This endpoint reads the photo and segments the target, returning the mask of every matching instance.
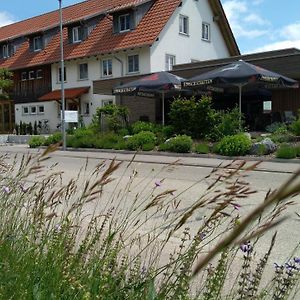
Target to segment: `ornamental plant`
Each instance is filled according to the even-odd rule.
[[[242,156],[248,153],[251,148],[252,143],[250,139],[244,134],[237,134],[239,135],[230,136],[226,136],[217,144],[216,148],[216,152],[222,155],[227,156]]]

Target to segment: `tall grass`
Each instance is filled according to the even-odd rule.
[[[284,210],[293,202],[300,189],[296,174],[284,185],[276,191],[268,193],[261,203],[249,215],[241,216],[239,209],[241,202],[256,193],[245,180],[245,175],[257,165],[246,166],[245,162],[234,162],[216,169],[208,176],[183,191],[163,190],[164,182],[160,171],[151,171],[141,180],[132,162],[122,166],[118,161],[102,162],[89,173],[88,160],[79,172],[77,177],[68,181],[62,172],[55,171],[57,166],[50,167],[50,171],[44,167],[55,146],[38,156],[25,156],[21,159],[16,157],[8,164],[7,157],[2,157],[0,163],[1,178],[0,227],[0,299],[189,299],[297,299],[300,259],[296,256],[284,265],[276,265],[272,272],[268,272],[268,281],[262,280],[271,252],[276,245],[276,235],[272,238],[268,251],[259,259],[253,257],[256,242],[266,231],[282,223]],[[188,208],[181,203],[181,198],[195,186],[207,182],[207,189]],[[190,228],[189,221],[196,213],[207,216]],[[166,167],[169,171],[177,167],[175,163]],[[116,171],[122,173],[119,179],[113,177]],[[176,242],[178,234],[181,238],[180,244]]]

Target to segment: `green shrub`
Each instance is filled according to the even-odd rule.
[[[297,150],[296,148],[291,146],[287,144],[284,144],[280,146],[276,153],[276,157],[278,158],[287,159],[291,159],[296,158],[297,154]]]
[[[166,125],[168,126],[163,126],[162,131],[161,131],[163,135],[167,138],[171,138],[175,133],[174,127],[171,125]]]
[[[45,139],[45,137],[43,136],[35,136],[31,137],[28,143],[30,148],[36,148],[41,146],[44,145]]]
[[[270,133],[275,133],[277,131],[283,129],[281,128],[285,128],[286,130],[286,125],[283,123],[279,122],[275,122],[267,126],[266,127],[266,131]]]
[[[132,150],[138,150],[143,149],[143,145],[150,144],[154,144],[155,146],[156,138],[156,137],[154,133],[149,131],[143,131],[134,135],[127,140],[127,149]]]
[[[45,146],[49,146],[49,145],[58,143],[62,141],[62,134],[61,132],[57,132],[51,135],[45,140],[44,144]]]
[[[209,145],[202,143],[201,144],[197,144],[195,147],[195,152],[199,154],[208,154],[210,150]]]
[[[155,130],[155,124],[148,122],[140,121],[136,121],[132,126],[132,130],[133,134],[136,134],[143,131],[147,131],[154,132]]]
[[[105,134],[97,135],[95,138],[95,147],[99,149],[115,149],[116,145],[117,145],[124,141],[122,137],[113,133],[107,133]]]
[[[191,151],[192,146],[193,142],[191,137],[186,135],[178,135],[178,136],[171,138],[167,141],[159,146],[159,150],[162,151],[167,151],[181,153],[187,153]]]
[[[214,141],[218,141],[224,137],[227,136],[235,135],[239,133],[243,130],[244,126],[244,121],[243,117],[240,113],[238,107],[235,108],[231,110],[227,110],[226,112],[220,112],[216,113],[215,119],[216,119],[214,126],[212,126],[210,131],[207,135],[206,137],[211,140]]]
[[[297,135],[295,136],[300,136],[300,118],[299,118],[293,122],[292,123],[290,126],[290,128],[293,134]]]
[[[238,134],[238,135],[224,137],[217,145],[216,150],[216,152],[222,155],[229,156],[235,156],[244,155],[248,153],[250,149],[252,144],[248,137],[246,135],[242,134]]]
[[[276,143],[286,143],[294,140],[294,136],[288,129],[286,125],[285,125],[278,127],[273,133],[270,138]]]
[[[142,145],[142,150],[145,151],[151,151],[155,148],[155,144],[153,143],[149,143]]]

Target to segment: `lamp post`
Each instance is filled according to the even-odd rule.
[[[60,74],[61,78],[61,100],[62,104],[61,121],[61,127],[63,139],[63,143],[62,148],[64,152],[66,149],[66,137],[65,118],[65,99],[64,80],[64,59],[63,40],[63,25],[62,6],[62,0],[58,0],[59,2],[60,25],[60,45],[61,57],[61,61],[60,66],[61,70]]]

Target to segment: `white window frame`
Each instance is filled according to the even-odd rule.
[[[202,40],[204,41],[208,41],[208,43],[211,39],[211,33],[210,24],[206,22],[202,22]]]
[[[113,104],[113,100],[111,99],[103,99],[102,102],[102,107],[104,107],[108,105],[112,105]]]
[[[189,20],[188,16],[183,15],[179,15],[179,33],[185,35],[189,35]]]
[[[29,111],[30,115],[36,115],[37,113],[37,106],[29,106]],[[35,112],[32,111],[32,109],[35,109]]]
[[[125,32],[130,31],[130,14],[125,14],[121,15],[118,17],[119,31],[120,32]],[[121,27],[121,19],[123,19],[124,17],[124,23],[125,27],[123,30]],[[127,23],[127,19],[128,17],[129,25],[128,23],[128,28],[126,27]]]
[[[40,79],[44,77],[41,75],[39,75],[39,73],[43,74],[43,70],[42,69],[38,69],[36,72],[36,79]]]
[[[127,58],[127,73],[130,74],[135,73],[139,73],[140,71],[140,59],[139,54],[130,54],[132,55],[128,55]],[[136,66],[135,66],[136,64],[134,60],[133,62],[133,70],[130,71],[129,67],[130,67],[129,61],[130,57],[136,57],[137,55],[138,60],[138,64],[137,62],[138,67],[136,70]]]
[[[60,74],[62,73],[60,71],[61,67],[58,67],[57,72],[57,83],[61,83],[60,76],[61,78]],[[66,67],[64,67],[64,80],[65,78],[64,82],[67,82],[67,80]]]
[[[22,115],[29,115],[29,107],[27,106],[22,106]],[[27,112],[25,112],[25,109],[27,109]]]
[[[78,43],[82,41],[80,38],[79,34],[79,30],[80,26],[75,26],[77,27],[73,27],[72,30],[72,42],[74,43]]]
[[[37,114],[42,115],[45,113],[45,109],[44,105],[38,105],[37,108]],[[43,111],[41,112],[40,113],[40,108],[43,108]]]
[[[41,46],[42,42],[42,38],[41,36],[37,36],[33,38],[33,48],[34,52],[36,52],[42,50],[42,44]],[[39,41],[40,45],[38,45],[37,41]]]
[[[3,58],[8,58],[9,56],[9,46],[10,45],[7,44],[3,45],[3,50],[2,48],[3,54]]]
[[[29,71],[28,74],[28,80],[34,80],[35,78],[35,71]]]
[[[113,68],[112,59],[110,58],[106,58],[108,59],[102,59],[101,64],[101,76],[104,77],[112,77],[113,75]],[[109,74],[109,60],[111,63],[111,74]],[[108,74],[104,74],[104,70],[105,70],[104,66],[105,64],[108,72]]]
[[[81,80],[88,80],[89,76],[88,67],[88,63],[80,63],[78,66],[78,79]],[[86,75],[85,77],[81,77],[82,73],[81,75],[81,67],[82,65],[86,65],[87,69],[86,68],[87,73],[86,71]]]
[[[27,72],[25,71],[21,73],[21,81],[26,81],[28,79],[27,74]],[[24,76],[23,75],[25,75],[25,79]]]
[[[174,68],[173,67],[176,63],[176,56],[171,54],[166,54],[165,57],[165,71],[170,71]],[[172,59],[172,64],[171,62]]]

